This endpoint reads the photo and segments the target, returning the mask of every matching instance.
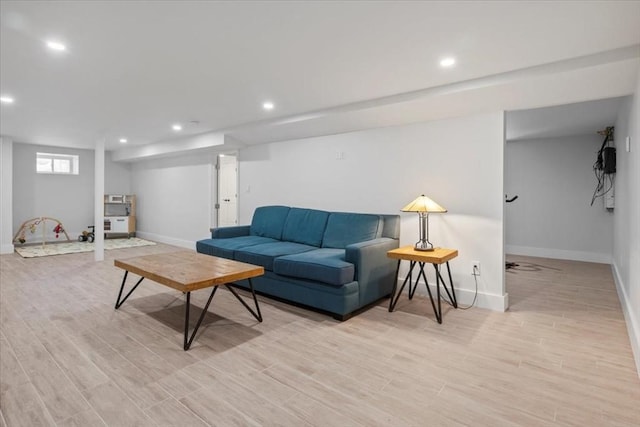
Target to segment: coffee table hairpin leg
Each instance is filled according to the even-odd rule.
[[[207,312],[209,306],[218,288],[217,286],[214,286],[209,298],[202,312],[190,337],[189,336],[189,324],[190,300],[190,292],[186,292],[185,317],[184,342],[183,348],[185,351],[189,349],[202,322]]]
[[[186,292],[185,316],[184,337],[184,343],[183,347],[185,351],[189,349],[206,314],[214,296],[219,286],[214,286],[212,291],[204,308],[191,334],[189,334],[190,296],[191,292]],[[255,312],[230,285],[224,284],[227,288],[259,322],[263,321],[258,302],[251,279],[249,278],[249,283],[256,310]],[[122,296],[128,275],[128,271],[126,269],[124,275],[115,306],[115,309],[119,309],[120,307],[143,281],[144,277],[141,277],[126,295],[123,299]]]
[[[250,278],[248,280],[250,287],[256,310],[255,311],[243,300],[233,287],[227,284],[225,285],[227,288],[258,321],[261,322],[263,321],[258,302],[252,282]]]
[[[125,271],[121,286],[117,299],[115,306],[115,309],[119,309],[119,308],[128,298],[143,280],[144,278],[145,277],[141,277],[138,281],[122,300],[121,299],[122,294],[124,289],[128,274],[128,270],[125,270]]]
[[[190,300],[190,292],[186,292],[185,319],[184,342],[184,349],[185,351],[189,349],[202,322],[208,310],[210,304],[219,286],[215,286],[189,338],[189,322]],[[259,322],[262,322],[262,317],[251,279],[248,279],[257,312],[257,313],[250,307],[230,285],[224,284],[227,288]]]

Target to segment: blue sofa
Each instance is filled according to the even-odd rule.
[[[387,251],[399,247],[400,215],[382,215],[334,212],[283,206],[264,206],[256,209],[250,225],[211,229],[211,238],[198,241],[196,245],[197,252],[263,266],[266,274],[252,280],[255,290],[261,294],[328,313],[338,320],[344,320],[381,299],[390,295],[395,277],[396,262],[386,256]],[[239,282],[237,286],[248,287],[248,283]]]

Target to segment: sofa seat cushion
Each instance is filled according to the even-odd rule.
[[[275,242],[271,243],[267,243],[246,247],[235,252],[234,259],[238,261],[245,262],[251,264],[263,266],[267,271],[273,271],[274,260],[278,257],[285,255],[296,254],[316,249],[316,247],[292,242]]]
[[[291,208],[285,222],[282,234],[282,240],[320,247],[322,242],[323,237],[329,214],[328,212],[313,209]]]
[[[277,242],[277,240],[265,237],[255,236],[242,236],[226,239],[205,239],[197,242],[196,245],[197,252],[229,259],[234,259],[237,250],[255,245],[269,243]]]
[[[335,286],[341,286],[354,281],[355,269],[354,265],[345,261],[345,250],[341,249],[317,249],[307,252],[279,257],[274,262],[273,272],[280,275],[297,278],[313,280]]]
[[[330,213],[327,224],[322,243],[322,248],[337,248],[342,249],[351,244],[375,239],[381,236],[382,232],[382,219],[379,215],[350,213]]]
[[[253,216],[249,234],[255,236],[268,237],[274,239],[281,240],[284,225],[290,210],[290,208],[285,206],[263,206],[256,209]]]

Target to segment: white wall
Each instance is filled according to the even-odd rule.
[[[507,141],[505,153],[505,193],[511,197],[518,194],[518,200],[505,206],[506,253],[595,262],[610,263],[613,249],[613,213],[605,210],[602,197],[590,205],[596,182],[592,167],[603,138],[594,133],[590,135],[532,140]]]
[[[614,215],[614,231],[613,270],[634,353],[637,368],[640,376],[640,134],[639,130],[640,116],[640,74],[639,74],[634,95],[627,98],[621,107],[615,127],[615,140],[617,151],[616,197],[616,207]],[[626,151],[625,138],[629,136],[631,143],[630,152]]]
[[[13,170],[12,201],[7,204],[12,212],[12,239],[22,223],[31,218],[43,216],[56,218],[62,222],[71,239],[75,240],[80,232],[94,223],[94,183],[95,159],[93,150],[87,150],[35,145],[13,142],[12,166]],[[61,153],[79,156],[79,175],[36,174],[36,152]],[[108,155],[105,164],[105,191],[117,194],[128,194],[131,190],[130,165],[125,163],[113,163]],[[48,239],[56,239],[51,226],[47,225]],[[28,232],[27,237],[32,237]]]
[[[213,206],[212,199],[215,186],[215,171],[216,153],[200,153],[164,159],[148,160],[131,164],[132,192],[137,195],[137,235],[157,241],[194,249],[196,241],[210,236],[209,229],[212,225],[212,216]]]
[[[503,177],[504,123],[503,112],[484,115],[403,126],[392,127],[314,138],[274,143],[241,149],[239,157],[240,183],[240,224],[249,224],[255,208],[262,205],[275,204],[343,211],[402,214],[401,246],[414,244],[418,237],[418,215],[399,212],[401,207],[423,193],[450,210],[446,214],[430,216],[430,239],[437,246],[457,248],[460,254],[451,264],[455,284],[463,303],[469,303],[473,296],[474,285],[471,273],[471,260],[480,260],[481,266],[479,305],[499,310],[507,308],[507,297],[504,291],[503,228]]]
[[[52,217],[62,222],[71,239],[75,240],[78,234],[89,225],[93,224],[94,156],[93,150],[83,150],[18,143],[14,143],[13,147],[13,229],[15,234],[23,222],[29,219],[37,217]],[[36,156],[36,152],[43,152],[79,155],[79,175],[68,175],[36,174]],[[55,236],[52,230],[55,225],[47,223],[47,239],[55,240]],[[42,241],[41,237],[26,233],[27,241]]]
[[[131,194],[131,164],[126,162],[115,162],[112,160],[113,152],[109,151],[105,151],[105,185],[104,194]]]
[[[269,204],[281,204],[330,210],[382,213],[399,213],[400,208],[423,192],[450,210],[448,214],[431,216],[430,238],[436,245],[457,248],[461,255],[451,262],[456,287],[464,304],[473,298],[474,283],[471,274],[471,260],[480,260],[482,267],[478,305],[504,311],[508,298],[504,292],[503,239],[503,180],[504,120],[502,112],[478,116],[405,126],[386,128],[301,140],[274,143],[242,149],[239,154],[240,184],[240,224],[248,224],[256,207]],[[158,241],[191,248],[197,240],[207,237],[212,223],[216,153],[212,150],[176,157],[143,161],[131,164],[131,192],[138,196],[138,235]],[[403,214],[401,245],[413,244],[418,236],[418,215]]]
[[[12,253],[15,250],[12,243],[13,237],[12,202],[13,184],[13,142],[10,138],[4,137],[0,137],[0,254]]]

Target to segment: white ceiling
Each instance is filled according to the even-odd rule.
[[[601,100],[591,101],[541,108],[513,111],[507,112],[506,121],[506,141],[533,140],[580,135],[596,135],[598,131],[604,130],[606,127],[615,125],[617,114],[623,98],[611,98]]]
[[[485,111],[532,108],[627,95],[633,91],[640,57],[640,2],[593,1],[519,2],[323,2],[85,1],[4,1],[0,2],[0,93],[15,96],[15,104],[1,106],[0,133],[20,142],[89,148],[104,137],[107,149],[120,149],[119,137],[128,137],[128,147],[181,139],[169,128],[173,122],[184,123],[183,136],[216,131],[248,144],[443,118]],[[68,52],[57,54],[46,49],[44,40],[53,36],[68,45]],[[454,69],[441,69],[437,63],[444,55],[454,55],[459,61]],[[260,105],[267,99],[275,102],[275,110],[266,113]]]

